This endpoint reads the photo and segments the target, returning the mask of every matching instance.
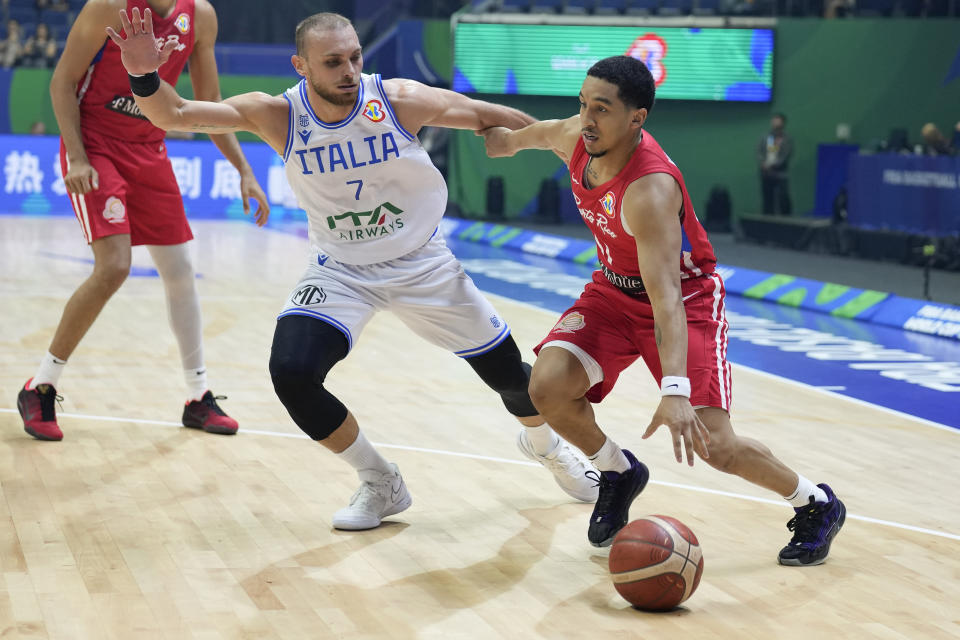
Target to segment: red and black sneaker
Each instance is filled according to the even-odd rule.
[[[185,427],[202,429],[209,433],[232,435],[236,433],[238,429],[237,421],[229,417],[219,406],[216,401],[222,399],[226,399],[226,396],[215,396],[208,389],[200,400],[194,400],[186,403],[182,418],[182,423]]]
[[[56,421],[55,401],[62,400],[52,385],[42,384],[33,389],[28,389],[33,378],[30,378],[18,394],[17,403],[18,410],[24,422],[24,430],[38,440],[57,441],[62,440],[63,434]]]

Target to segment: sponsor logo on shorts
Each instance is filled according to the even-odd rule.
[[[118,224],[124,222],[125,218],[125,207],[123,202],[118,197],[112,196],[107,199],[102,215],[105,220],[113,224]]]
[[[494,328],[499,328],[501,325],[501,321],[498,317],[494,315],[489,318],[489,319],[491,323]]]
[[[554,327],[552,331],[556,333],[572,333],[585,327],[585,320],[582,314],[578,312],[572,312],[562,317],[558,323]]]
[[[323,289],[314,285],[307,285],[298,289],[291,297],[291,302],[298,306],[309,306],[323,303],[326,299],[327,295]]]
[[[371,100],[366,103],[363,113],[364,116],[373,122],[380,122],[385,119],[386,115],[381,102],[377,100]]]

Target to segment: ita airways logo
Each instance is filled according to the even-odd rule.
[[[181,34],[185,34],[189,31],[190,27],[190,19],[188,13],[180,13],[177,17],[174,23],[177,29],[179,30]]]
[[[600,203],[607,217],[612,219],[615,215],[615,207],[616,203],[614,194],[609,190],[600,200]]]
[[[377,100],[371,100],[366,103],[363,113],[364,116],[373,122],[381,122],[386,116],[382,103]]]
[[[117,224],[122,223],[125,219],[125,207],[123,202],[115,196],[111,196],[106,202],[102,214],[105,220],[113,224]]]
[[[578,312],[572,312],[562,317],[553,329],[553,332],[560,333],[572,333],[585,327],[585,320],[582,314]]]
[[[667,44],[659,35],[648,33],[636,39],[626,52],[625,55],[641,60],[649,69],[655,81],[655,86],[660,86],[666,79],[667,71],[663,61],[667,53]]]

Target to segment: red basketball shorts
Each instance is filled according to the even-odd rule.
[[[592,384],[586,396],[592,402],[599,402],[612,390],[620,373],[638,358],[642,358],[659,386],[662,374],[655,338],[652,308],[646,295],[631,296],[612,285],[601,272],[597,271],[575,304],[565,312],[547,336],[534,350],[538,354],[545,345],[564,347],[580,358]],[[719,407],[729,411],[731,400],[731,372],[726,357],[728,327],[725,316],[725,290],[721,277],[715,273],[680,282],[688,327],[687,374],[691,382],[691,404],[695,407]]]
[[[164,141],[145,143],[129,142],[94,132],[85,130],[83,134],[84,145],[91,164],[99,175],[99,188],[86,194],[68,193],[75,213],[81,225],[86,241],[90,243],[99,238],[119,234],[130,234],[132,245],[171,245],[185,242],[193,238],[185,213],[180,190],[167,154]],[[60,157],[61,169],[65,176],[69,167],[65,149],[61,139]]]

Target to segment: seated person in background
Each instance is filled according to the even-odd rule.
[[[21,50],[21,54],[16,62],[16,66],[35,68],[52,68],[56,65],[58,50],[56,42],[52,40],[48,40],[42,45],[33,39],[29,39],[24,44]]]
[[[933,123],[927,123],[922,128],[921,132],[924,142],[924,147],[923,151],[924,155],[933,156],[948,156],[955,155],[957,150]],[[954,138],[958,138],[956,129],[954,133]]]
[[[0,42],[0,67],[7,68],[13,67],[17,62],[21,55],[24,44],[22,40],[22,31],[18,22],[13,19],[9,19],[7,25],[7,31],[8,35],[6,39]]]
[[[56,63],[58,51],[57,43],[51,35],[49,27],[44,23],[38,23],[36,33],[27,40],[24,46],[25,51],[19,64],[23,66],[28,66],[40,68],[53,68]]]
[[[20,49],[19,55],[14,62],[13,66],[20,67],[35,67],[40,66],[40,53],[37,49],[34,40],[28,39]]]
[[[43,48],[41,58],[44,68],[53,68],[55,67],[59,57],[59,48],[57,42],[51,39],[47,41]]]
[[[35,33],[27,39],[27,42],[33,42],[35,45],[37,50],[42,52],[46,47],[47,43],[53,41],[53,39],[48,25],[41,22],[36,25]]]

